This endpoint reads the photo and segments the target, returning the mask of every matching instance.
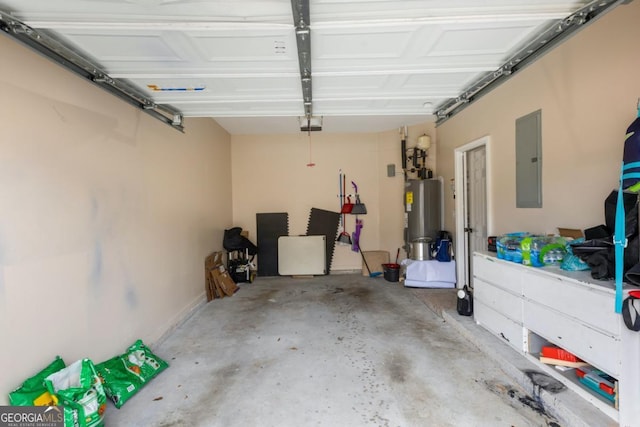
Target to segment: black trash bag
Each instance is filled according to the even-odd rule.
[[[248,239],[241,235],[242,229],[241,227],[234,227],[224,231],[223,242],[223,248],[229,252],[234,251],[243,251],[248,250],[249,255],[256,255],[258,247]]]
[[[634,193],[623,192],[623,199],[625,214],[625,234],[627,238],[637,233],[638,233],[638,195]],[[618,191],[614,189],[605,200],[605,223],[611,234],[612,234],[615,227],[616,204]]]
[[[628,238],[638,234],[638,205],[636,202],[631,209],[626,211],[625,218],[625,236]]]
[[[615,278],[615,248],[612,246],[609,248],[594,252],[584,260],[588,264],[591,269],[591,277],[597,280],[607,280]],[[630,281],[627,273],[637,264],[640,256],[640,241],[637,235],[629,240],[624,252],[624,261],[623,272],[626,282],[634,284]],[[637,278],[632,275],[631,278]]]
[[[627,246],[624,252],[624,271],[626,272],[636,265],[640,259],[640,243],[639,236],[635,235],[633,238],[629,238]]]
[[[629,283],[636,286],[640,286],[640,279],[638,267],[638,262],[640,258],[640,240],[637,234],[636,236],[628,240],[627,246],[624,250],[624,257],[623,278],[624,282]]]
[[[606,249],[595,252],[588,256],[585,261],[589,266],[591,270],[591,275],[593,279],[600,280],[608,280],[614,277],[615,272],[614,253],[613,249]]]
[[[636,286],[640,286],[640,262],[632,267],[626,272],[625,276],[625,280],[626,282]]]
[[[612,236],[598,239],[593,239],[578,243],[574,243],[570,244],[573,254],[579,257],[582,261],[586,262],[594,254],[603,251],[607,251],[614,248]]]
[[[594,239],[600,239],[605,238],[612,235],[611,231],[603,224],[601,224],[596,226],[588,228],[583,230],[584,232],[584,236],[586,241]]]
[[[605,218],[606,226],[597,232],[601,235],[609,229],[610,237],[593,239],[572,246],[573,253],[590,266],[592,277],[597,280],[607,280],[615,278],[615,247],[613,243],[613,230],[615,226],[616,203],[618,191],[614,189],[605,200]],[[632,269],[638,262],[640,255],[640,243],[638,237],[638,194],[623,192],[623,197],[625,212],[625,236],[628,241],[624,254],[623,276],[627,282],[632,283],[626,273]],[[633,272],[630,277],[634,280],[639,278]]]

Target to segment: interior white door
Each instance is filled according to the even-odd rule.
[[[473,269],[472,255],[476,251],[486,250],[487,240],[487,194],[486,171],[486,147],[483,145],[466,152],[466,160],[464,163],[466,167],[465,216],[465,226],[464,230],[467,249],[465,252],[467,256],[466,262],[468,266],[467,271],[467,283],[472,287]]]

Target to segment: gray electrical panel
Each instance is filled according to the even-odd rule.
[[[541,109],[515,120],[516,122],[516,208],[542,208],[542,182],[541,184],[542,164],[541,129]]]

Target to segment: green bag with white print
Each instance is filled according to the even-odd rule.
[[[130,346],[124,354],[112,358],[97,365],[96,368],[103,381],[106,394],[113,402],[118,409],[141,389],[145,384],[169,366],[167,362],[155,355],[141,340],[137,340],[134,344]]]

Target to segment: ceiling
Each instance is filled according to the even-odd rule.
[[[299,116],[305,116],[296,34],[291,0],[0,0],[0,9],[35,29],[45,31],[96,63],[112,78],[133,84],[156,103],[171,105],[186,117],[211,117],[232,134],[300,132]],[[438,106],[456,97],[481,76],[493,72],[534,37],[591,2],[584,0],[309,0],[312,77],[312,115],[321,118],[324,132],[376,132],[435,120],[434,112]]]

